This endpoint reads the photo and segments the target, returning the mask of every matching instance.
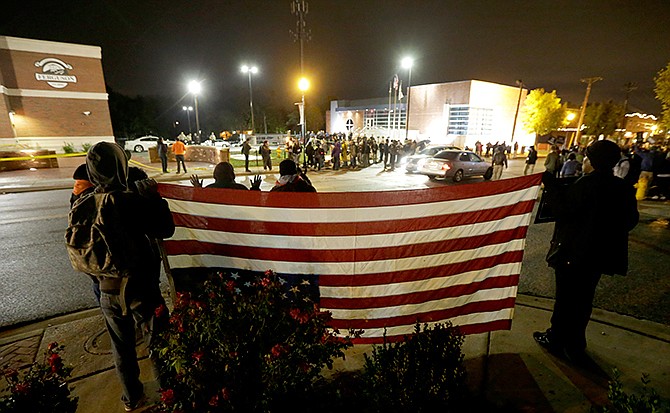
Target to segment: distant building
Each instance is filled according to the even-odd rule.
[[[527,89],[476,80],[412,86],[410,94],[408,138],[418,140],[429,139],[433,142],[473,148],[476,141],[487,143],[504,142],[511,143],[514,120],[521,91],[520,106],[522,109],[527,93]],[[348,133],[384,136],[405,140],[406,108],[405,102],[396,105],[387,98],[374,99],[347,101],[332,101],[330,109],[326,116],[326,131],[330,133]],[[514,134],[514,141],[518,142],[520,147],[532,145],[535,137],[522,130],[520,118],[517,118]]]
[[[645,142],[658,143],[657,140],[662,140],[662,137],[657,137],[656,134],[660,133],[658,119],[656,116],[650,114],[634,113],[626,113],[625,118],[624,145],[640,144]]]
[[[93,144],[99,141],[114,141],[104,77],[102,68],[100,47],[0,36],[0,147],[23,147],[49,149],[61,152],[65,142],[73,144],[76,150],[80,150],[83,144]]]

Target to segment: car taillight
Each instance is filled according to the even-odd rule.
[[[447,171],[451,169],[451,165],[448,163],[444,163],[441,168],[443,171]]]

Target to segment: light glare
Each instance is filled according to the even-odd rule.
[[[298,85],[299,89],[304,92],[308,90],[310,85],[309,80],[303,77],[299,80]]]
[[[197,80],[193,80],[189,82],[188,87],[189,92],[195,95],[199,94],[201,91],[201,86],[200,82],[196,81]]]

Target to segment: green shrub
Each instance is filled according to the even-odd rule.
[[[609,382],[608,389],[608,395],[609,405],[598,407],[592,407],[591,411],[595,413],[666,413],[670,412],[670,406],[667,401],[662,400],[655,390],[647,386],[650,382],[647,374],[643,374],[641,380],[643,384],[642,395],[628,394],[624,391],[623,386],[620,380],[620,374],[618,370],[614,369],[614,378]]]
[[[74,145],[72,143],[64,142],[64,144],[62,148],[65,154],[66,153],[74,153],[75,151]]]
[[[92,144],[90,143],[83,143],[82,146],[82,152],[83,152],[87,153],[92,146]]]
[[[431,328],[424,324],[423,328],[417,323],[414,333],[401,342],[389,344],[386,340],[382,346],[374,346],[371,357],[365,356],[365,369],[363,375],[367,397],[375,411],[405,411],[420,412],[447,411],[457,409],[466,394],[465,371],[461,349],[464,339],[463,335],[449,323],[445,324],[436,324]]]
[[[9,395],[0,400],[0,413],[73,413],[77,410],[78,398],[71,395],[71,390],[66,381],[70,376],[72,369],[64,365],[59,353],[62,348],[56,343],[50,343],[42,361],[34,363],[22,374],[15,370],[7,370],[3,372],[9,386]]]
[[[302,405],[312,396],[315,385],[322,380],[321,372],[324,366],[332,367],[333,358],[344,356],[343,350],[352,345],[349,338],[342,338],[326,327],[331,318],[330,313],[320,311],[300,287],[285,288],[286,280],[269,271],[262,278],[248,280],[234,274],[229,277],[220,274],[211,281],[207,281],[201,294],[179,293],[168,329],[162,336],[157,348],[162,385],[161,396],[161,408],[166,412],[280,411]]]

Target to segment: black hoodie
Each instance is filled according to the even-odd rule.
[[[106,142],[100,142],[91,147],[87,155],[87,168],[90,180],[96,187],[92,195],[107,193],[105,208],[114,208],[116,213],[110,216],[118,217],[116,225],[122,238],[118,242],[133,246],[132,254],[138,257],[139,264],[131,273],[131,278],[157,284],[157,274],[153,274],[154,262],[156,258],[152,250],[149,238],[163,239],[173,236],[175,226],[167,202],[161,198],[158,193],[151,193],[146,196],[142,196],[127,190],[128,162],[124,151],[118,144]],[[113,278],[109,280],[101,279],[101,289],[112,292],[118,288],[118,282]]]

